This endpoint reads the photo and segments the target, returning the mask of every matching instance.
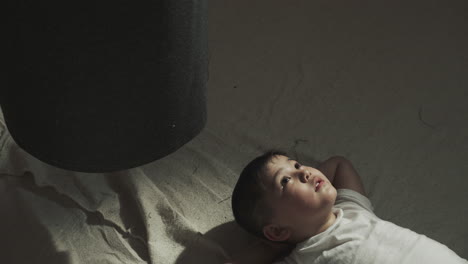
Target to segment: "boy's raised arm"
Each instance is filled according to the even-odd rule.
[[[360,193],[366,196],[365,190],[363,184],[359,175],[355,169],[350,161],[345,158],[341,156],[333,156],[328,159],[320,164],[317,168],[319,170],[326,176],[336,189],[350,189]]]

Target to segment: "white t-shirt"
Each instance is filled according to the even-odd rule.
[[[304,264],[323,264],[327,263],[342,264],[388,264],[468,264],[468,261],[461,258],[454,252],[444,245],[427,237],[379,218],[373,212],[373,208],[369,199],[357,192],[347,189],[338,189],[336,202],[333,210],[337,217],[336,221],[325,231],[312,237],[305,241],[298,244],[291,254],[277,264],[291,263]]]

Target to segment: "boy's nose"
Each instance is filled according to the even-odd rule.
[[[304,170],[303,170],[300,175],[300,178],[301,182],[305,183],[308,182],[309,178],[310,177],[308,172]]]

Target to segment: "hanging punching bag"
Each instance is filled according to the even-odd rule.
[[[142,165],[161,158],[173,152],[195,137],[203,128],[206,122],[207,42],[207,6],[205,0],[99,1],[18,0],[10,2],[8,13],[8,34],[4,39],[8,44],[6,84],[1,86],[0,101],[6,124],[15,142],[23,149],[40,160],[60,168],[84,172],[107,172],[126,169]]]

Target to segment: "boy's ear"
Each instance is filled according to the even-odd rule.
[[[263,227],[263,233],[265,237],[272,241],[278,242],[285,241],[290,238],[291,233],[289,229],[287,228],[283,228],[273,224],[269,224]]]

